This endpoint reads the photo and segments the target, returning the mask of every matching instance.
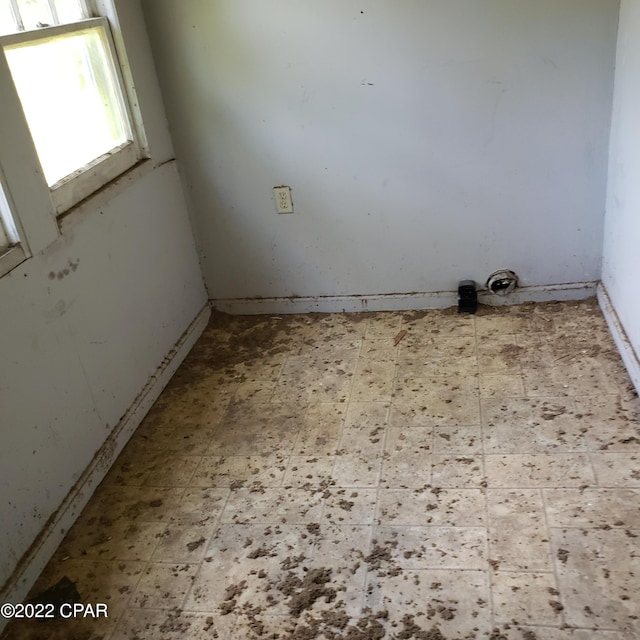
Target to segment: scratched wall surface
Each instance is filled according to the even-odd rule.
[[[0,582],[1,586],[143,388],[207,300],[175,162],[168,162],[173,154],[149,48],[144,39],[144,24],[138,3],[127,0],[121,4],[124,31],[136,35],[130,42],[129,60],[134,70],[150,143],[153,164],[158,165],[114,197],[104,197],[102,206],[87,204],[83,213],[70,214],[57,241],[0,279],[0,494]]]
[[[328,0],[211,0],[142,0],[178,156],[182,162],[207,284],[212,298],[369,294],[453,290],[461,277],[483,282],[495,268],[516,269],[525,285],[543,285],[599,279],[618,8],[618,0]],[[277,215],[270,188],[283,184],[292,186],[295,215]]]

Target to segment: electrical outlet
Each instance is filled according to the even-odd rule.
[[[273,189],[276,203],[276,209],[278,213],[293,213],[293,207],[291,195],[291,188],[288,186],[280,186]]]

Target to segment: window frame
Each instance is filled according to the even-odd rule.
[[[122,76],[121,65],[110,27],[109,20],[105,17],[92,17],[69,23],[8,34],[0,37],[0,44],[2,48],[50,39],[63,35],[83,32],[92,29],[97,29],[103,32],[110,60],[111,71],[121,98],[119,106],[125,116],[132,139],[91,161],[49,187],[56,215],[62,214],[131,168],[145,156],[140,131],[139,118],[136,118],[130,105],[131,100]]]
[[[15,246],[21,246],[25,259],[47,247],[58,237],[59,231],[51,200],[49,187],[44,179],[37,154],[3,50],[0,50],[0,87],[4,90],[0,104],[0,178],[7,203],[7,213],[17,231],[19,243],[0,249],[1,266],[0,275],[4,275],[17,265],[12,264],[16,258]],[[3,257],[8,254],[12,254],[8,259]]]
[[[20,241],[20,233],[17,227],[14,212],[14,208],[11,204],[10,194],[8,192],[2,171],[0,170],[0,227],[2,227],[2,235],[8,240],[8,244],[0,244],[0,276],[16,267],[28,257],[24,247]],[[14,229],[8,229],[4,220],[6,217],[10,218]]]
[[[118,191],[130,182],[128,178],[137,171],[151,168],[151,156],[137,89],[126,50],[127,46],[120,21],[120,11],[124,10],[126,18],[138,19],[137,13],[130,11],[128,5],[119,6],[121,0],[79,0],[86,18],[62,25],[0,36],[0,140],[0,179],[8,205],[8,213],[17,231],[18,243],[0,246],[0,277],[4,276],[25,260],[47,248],[61,235],[64,222],[76,212],[82,213],[91,202],[100,200],[112,184]],[[24,33],[38,34],[45,29],[55,29],[59,27],[82,28],[85,23],[99,19],[104,25],[115,78],[122,94],[124,108],[134,140],[136,153],[110,173],[106,173],[116,161],[104,155],[78,170],[87,187],[81,197],[70,197],[55,204],[51,189],[46,181],[27,121],[4,52],[3,39]],[[70,185],[80,185],[74,172]],[[138,51],[133,47],[134,62],[139,62]],[[155,122],[152,117],[151,124],[153,134]]]

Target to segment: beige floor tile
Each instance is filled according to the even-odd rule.
[[[479,398],[474,394],[455,391],[442,391],[430,389],[428,383],[422,385],[419,380],[401,382],[395,393],[396,397],[393,402],[390,420],[390,425],[403,427],[410,426],[471,426],[480,424]]]
[[[332,474],[332,479],[337,486],[344,487],[374,487],[379,484],[383,461],[383,456],[381,452],[374,454],[352,454],[346,453],[336,456]]]
[[[192,589],[186,600],[184,608],[190,611],[213,611],[218,616],[228,613],[238,614],[247,606],[260,607],[269,615],[283,615],[289,613],[289,593],[287,587],[304,578],[305,568],[309,568],[317,540],[305,526],[281,525],[268,527],[257,525],[222,525],[206,550],[207,561],[203,562],[194,580]]]
[[[553,567],[551,560],[549,537],[546,523],[544,507],[540,491],[535,489],[487,489],[488,529],[490,556],[492,566],[495,570],[512,571],[551,571]]]
[[[259,403],[239,402],[231,405],[223,418],[207,450],[206,455],[239,456],[282,454],[291,453],[299,430],[304,420],[305,410],[297,405],[285,403]]]
[[[517,397],[525,397],[525,392],[522,374],[482,374],[480,377],[480,393],[481,397],[485,398],[498,397],[496,398]]]
[[[450,488],[456,488],[477,487],[486,486],[486,482],[483,467],[483,461],[481,456],[456,455],[432,455],[432,484],[437,487]]]
[[[445,397],[459,395],[471,395],[478,398],[479,392],[479,375],[475,372],[461,375],[456,371],[450,371],[445,367],[441,367],[436,374],[421,377],[397,375],[395,402],[409,401],[416,402],[422,398],[426,393]]]
[[[640,587],[640,559],[637,553],[637,537],[640,531],[628,532],[618,529],[603,530],[585,529],[553,529],[551,536],[562,602],[565,608],[564,615],[567,623],[572,626],[612,629],[627,633],[631,637],[637,633],[640,610],[637,594]]]
[[[476,334],[481,342],[486,337],[500,337],[506,335],[514,335],[523,332],[526,321],[524,317],[510,314],[500,315],[478,315],[475,320]]]
[[[572,634],[568,637],[572,640],[624,640],[627,636],[623,633],[615,631],[596,630],[598,629],[590,629],[579,630],[578,629],[567,632]],[[550,639],[555,640],[555,638]]]
[[[374,313],[367,321],[365,337],[369,339],[381,339],[390,338],[393,340],[401,328],[402,322],[402,314]]]
[[[486,427],[523,425],[538,428],[550,422],[555,426],[560,426],[566,429],[570,428],[576,421],[576,409],[575,402],[570,398],[549,398],[539,399],[506,397],[508,398],[481,399],[482,419],[482,425]]]
[[[601,452],[591,454],[598,485],[604,487],[640,487],[640,452],[625,453],[619,452],[613,453]]]
[[[478,489],[449,489],[433,488],[428,486],[421,489],[407,490],[381,489],[379,495],[377,517],[379,523],[383,525],[436,526],[471,527],[486,526],[486,503],[484,493]]]
[[[584,300],[579,302],[579,310],[576,314],[576,303],[568,302],[558,302],[552,303],[539,310],[551,316],[553,320],[554,328],[559,332],[563,331],[574,332],[578,330],[585,330],[606,332],[606,323],[599,307],[599,304],[596,298]]]
[[[586,440],[580,428],[576,424],[566,428],[558,424],[542,424],[535,426],[530,426],[522,422],[512,425],[502,425],[491,427],[483,427],[484,452],[488,454],[507,453],[536,453],[541,454],[568,453],[588,450]]]
[[[395,402],[390,406],[389,420],[389,424],[394,427],[402,427],[415,426],[422,427],[426,426],[430,427],[434,426],[436,422],[428,411],[424,403],[419,403],[414,400],[414,404],[403,404]]]
[[[324,506],[321,522],[340,525],[359,524],[371,525],[374,519],[376,506],[377,489],[363,488],[331,488],[323,492]]]
[[[362,626],[364,618],[351,618],[347,615],[332,611],[330,612],[310,613],[306,612],[301,618],[294,631],[292,637],[308,638],[316,640],[333,640],[343,637],[348,637],[349,632],[354,635],[366,633]],[[383,627],[380,627],[383,633]]]
[[[474,336],[425,336],[411,331],[399,344],[398,361],[399,365],[417,366],[421,363],[438,362],[445,364],[452,359],[457,361],[467,359],[476,363],[476,341]]]
[[[438,359],[431,359],[425,354],[421,354],[421,346],[415,346],[413,351],[405,353],[398,362],[397,373],[398,378],[407,380],[429,378],[433,376],[447,376],[460,380],[476,380],[478,375],[478,367],[475,355],[460,357],[448,357],[444,355]]]
[[[438,426],[434,428],[434,453],[439,454],[458,454],[471,456],[482,454],[483,447],[482,440],[482,431],[479,427],[475,426],[468,427],[464,426],[454,426],[450,427]]]
[[[630,529],[640,529],[640,490],[628,489],[544,489],[544,493],[548,522],[550,527],[606,528],[615,527]]]
[[[387,430],[381,486],[390,487],[406,487],[417,488],[429,483],[431,475],[431,453],[433,445],[433,429],[429,427],[414,427],[405,429],[391,428]]]
[[[305,612],[338,612],[342,615],[354,618],[361,616],[367,566],[364,559],[368,554],[371,543],[371,526],[338,524],[322,524],[315,532],[315,543],[312,560],[307,567],[311,570],[330,570],[330,578],[326,584],[331,589],[335,590],[335,598],[328,602],[325,598],[321,598],[312,603],[310,607],[305,608]]]
[[[297,455],[328,455],[336,452],[345,421],[346,405],[339,403],[320,403],[309,406],[293,448],[293,453]]]
[[[248,401],[262,403],[270,401],[275,390],[276,380],[270,380],[266,381],[262,380],[257,380],[253,381],[247,381],[239,384],[235,392],[234,399],[235,402]]]
[[[366,456],[375,456],[381,454],[384,450],[385,428],[378,426],[367,428],[345,428],[342,433],[338,449],[336,453],[338,457],[345,454],[358,454]]]
[[[287,638],[295,631],[297,625],[296,620],[287,615],[277,616],[279,615],[258,614],[253,607],[247,606],[245,610],[241,611],[235,618],[236,622],[231,636],[221,636],[219,637],[242,638],[248,640],[263,640],[266,638],[276,638],[280,637]]]
[[[72,528],[63,541],[59,550],[63,557],[108,561],[120,560],[129,561],[146,561],[150,559],[157,545],[160,536],[166,527],[166,523],[158,522],[140,522],[120,519],[113,522],[106,517],[79,523],[77,527]]]
[[[367,326],[366,318],[362,316],[366,314],[340,313],[333,314],[323,314],[317,318],[312,317],[310,323],[313,328],[311,335],[320,341],[335,340],[352,340],[363,338],[365,334]],[[300,317],[304,322],[309,322],[309,316],[301,315]]]
[[[132,443],[139,443],[150,448],[186,455],[201,455],[208,445],[215,432],[215,427],[208,428],[198,425],[185,424],[176,428],[158,427],[148,428],[141,432],[140,428],[133,436]]]
[[[223,523],[250,524],[278,524],[283,523],[294,524],[318,521],[322,510],[322,503],[321,496],[311,490],[307,490],[303,488],[268,488],[259,490],[241,489],[233,491],[229,497],[221,518]]]
[[[375,529],[373,547],[378,548],[380,556],[383,560],[380,571],[385,572],[395,568],[416,570],[427,569],[485,569],[487,565],[487,548],[486,530],[481,527],[468,527],[456,528],[452,527],[380,526]]]
[[[152,556],[153,562],[188,563],[196,563],[201,561],[208,543],[219,524],[219,514],[215,512],[209,516],[206,512],[182,512],[173,517],[163,530],[156,535],[158,543]]]
[[[216,517],[220,515],[230,494],[230,490],[226,488],[213,488],[191,487],[186,489],[183,495],[176,511],[176,515],[180,513],[200,513],[210,517]]]
[[[372,361],[382,363],[389,363],[396,364],[398,349],[394,339],[387,338],[378,339],[366,339],[362,341],[359,357],[361,361]]]
[[[148,480],[162,482],[158,486],[166,486],[183,487],[187,485],[199,461],[199,456],[178,456],[174,453],[156,449],[138,440],[130,442],[124,449],[103,481],[103,485],[139,487],[149,484]],[[166,484],[172,481],[176,484]]]
[[[220,422],[235,392],[237,384],[233,383],[228,389],[210,389],[202,385],[191,388],[185,393],[176,394],[167,409],[168,414],[167,423],[177,427],[183,425],[189,425],[207,428],[215,428]]]
[[[345,402],[348,398],[353,376],[361,345],[359,341],[345,341],[341,344],[332,343],[330,356],[326,352],[326,344],[322,350],[311,351],[298,356],[290,356],[285,363],[272,397],[273,402]]]
[[[462,377],[450,374],[436,375],[424,378],[397,377],[393,401],[390,411],[389,424],[395,427],[420,426],[474,426],[480,424],[480,416],[478,394],[478,375]]]
[[[553,453],[586,451],[587,445],[584,433],[586,430],[576,417],[576,410],[572,399],[566,398],[533,399],[521,398],[506,398],[502,399],[482,399],[481,404],[483,427],[484,453],[488,454],[509,453]]]
[[[494,616],[496,622],[501,623],[514,621],[518,624],[544,624],[561,626],[563,622],[562,613],[563,607],[560,601],[555,579],[553,573],[515,573],[497,572],[492,575],[492,589]]]
[[[589,458],[586,454],[576,453],[575,454],[533,455],[524,454],[504,455],[485,455],[485,469],[488,486],[492,488],[563,487],[578,487],[594,485],[595,479]]]
[[[309,488],[317,486],[325,486],[331,482],[333,468],[335,463],[335,456],[290,456],[288,466],[284,475],[283,486],[287,489],[293,487],[302,487]]]
[[[162,610],[148,610],[136,608],[131,608],[126,611],[116,631],[111,640],[156,640],[160,637],[164,640],[208,640],[212,638],[233,638],[236,626],[236,616],[221,616],[208,613],[194,613],[175,609],[170,611]]]
[[[344,424],[345,428],[369,428],[374,429],[387,426],[388,420],[389,404],[385,402],[377,402],[350,402],[346,412],[346,416]]]
[[[624,399],[621,394],[607,396],[584,396],[576,398],[576,406],[581,423],[586,429],[586,438],[590,449],[594,451],[625,452],[640,450],[640,403],[636,400],[631,401]]]
[[[444,638],[458,638],[473,637],[479,630],[483,637],[488,637],[490,627],[489,588],[488,573],[483,571],[428,570],[422,571],[403,570],[382,577],[369,573],[365,604],[374,611],[387,610],[390,622],[399,625],[400,635],[414,624],[421,630],[424,638],[426,632],[438,629]]]
[[[398,377],[403,378],[427,378],[432,376],[449,375],[458,379],[468,379],[477,376],[478,372],[475,339],[471,337],[464,337],[425,338],[412,334],[408,334],[407,338],[400,343],[398,354]]]
[[[190,589],[199,566],[198,564],[183,564],[151,563],[145,570],[131,599],[131,606],[144,608],[159,609],[171,609],[181,607]]]
[[[618,365],[614,366],[595,358],[586,358],[581,362],[567,363],[563,364],[562,361],[553,366],[545,366],[530,368],[523,368],[524,385],[528,396],[532,397],[565,395],[570,396],[579,396],[591,394],[596,390],[604,394],[615,394],[625,373]]]
[[[143,484],[147,486],[160,487],[184,487],[188,486],[201,460],[201,456],[191,456],[177,455],[170,452],[163,451],[161,456],[151,465],[144,476]]]
[[[376,427],[371,429],[344,429],[337,453],[332,477],[338,487],[372,487],[378,485],[382,467],[384,443],[384,428]]]
[[[174,513],[183,496],[185,488],[115,486],[103,484],[96,491],[83,513],[79,522],[102,518],[113,522],[120,519],[143,522],[158,522],[167,521]]]
[[[539,626],[519,625],[515,626],[509,623],[497,626],[496,636],[502,640],[625,640],[625,636],[614,631],[604,631],[592,629],[579,629],[559,628]]]
[[[203,487],[229,487],[238,488],[244,485],[249,485],[258,483],[262,486],[271,487],[281,486],[286,473],[288,457],[277,454],[260,456],[203,456],[200,461],[190,482],[190,486]]]
[[[229,369],[225,379],[229,381],[237,381],[238,385],[244,382],[276,382],[281,374],[286,358],[286,353],[278,353],[280,354],[262,355],[257,358],[248,358],[241,362],[234,363]],[[235,393],[237,387],[233,389]]]
[[[394,362],[383,362],[372,360],[360,360],[357,366],[354,378],[350,397],[355,401],[359,402],[390,401],[394,387],[395,373],[396,366]]]
[[[479,371],[482,375],[493,374],[517,374],[521,373],[521,363],[520,358],[521,348],[517,342],[517,337],[513,335],[498,334],[494,335],[479,337],[477,344],[477,354]]]
[[[524,369],[549,368],[585,362],[592,358],[598,358],[602,361],[612,361],[614,355],[610,338],[597,332],[585,330],[563,331],[553,331],[546,333],[519,333],[516,341],[521,348],[520,357]]]

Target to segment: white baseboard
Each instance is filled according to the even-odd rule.
[[[533,302],[568,301],[585,299],[596,295],[598,282],[593,280],[588,282],[570,283],[524,287],[518,288],[512,293],[504,297],[495,295],[485,290],[478,295],[479,302],[491,306],[503,306]]]
[[[640,354],[637,353],[628,337],[608,294],[605,286],[601,282],[598,286],[597,294],[600,307],[607,322],[608,326],[631,379],[637,391],[640,395]]]
[[[375,311],[391,311],[439,309],[457,305],[458,297],[456,290],[443,292],[395,294],[302,297],[292,297],[241,299],[220,299],[210,301],[215,309],[234,315],[283,314],[320,312],[325,313]],[[596,295],[597,282],[583,282],[518,288],[513,293],[503,297],[497,296],[485,291],[479,291],[478,299],[481,303],[494,306],[518,304],[531,301],[537,302],[584,299]]]
[[[211,307],[207,304],[199,313],[157,369],[126,413],[110,434],[87,468],[19,563],[18,567],[0,591],[0,602],[21,603],[61,542],[66,532],[73,524],[114,462],[149,410],[206,327],[211,314]],[[0,634],[6,624],[6,620],[0,618]]]

